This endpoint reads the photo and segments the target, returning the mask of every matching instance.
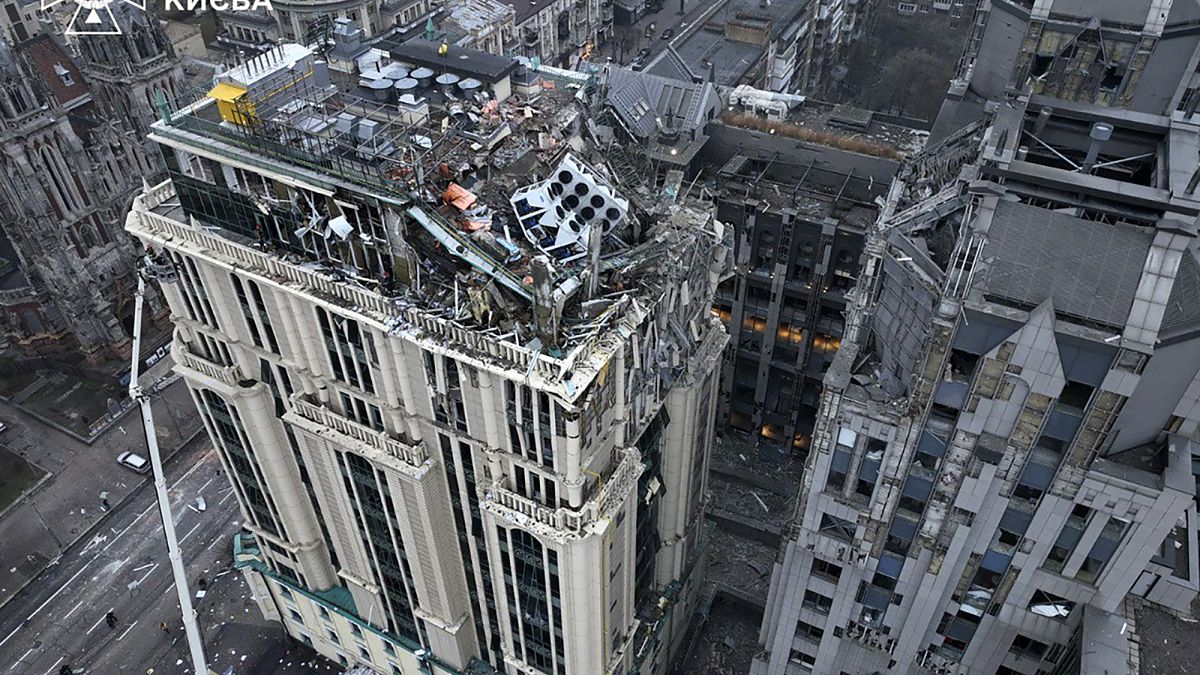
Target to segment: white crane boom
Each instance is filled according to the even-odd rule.
[[[138,283],[135,301],[132,360],[129,387],[129,395],[139,406],[153,471],[157,502],[166,540],[169,558],[194,672],[198,675],[207,675],[209,672],[184,567],[174,524],[155,428],[150,398],[143,391],[138,381],[142,330],[142,319],[146,276],[152,275],[166,283],[174,279],[175,273],[170,262],[161,263],[154,260],[149,250],[138,269]]]

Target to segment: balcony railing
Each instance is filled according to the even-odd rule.
[[[172,356],[179,367],[193,370],[230,387],[236,387],[238,382],[241,378],[236,366],[223,366],[209,361],[191,352],[185,343],[177,340],[172,348]]]
[[[581,538],[587,535],[587,526],[610,514],[627,496],[636,483],[644,467],[640,461],[640,455],[636,449],[630,448],[622,451],[622,460],[611,476],[604,484],[597,496],[589,500],[578,510],[561,507],[553,509],[509,490],[496,483],[485,490],[483,508],[500,516],[507,521],[535,531],[560,541]]]
[[[355,442],[366,445],[375,450],[398,459],[414,467],[420,467],[427,459],[423,446],[408,444],[393,438],[385,432],[376,430],[341,415],[329,408],[310,402],[298,394],[291,398],[292,408],[291,413],[300,418],[342,437],[339,442],[344,445],[351,445]]]

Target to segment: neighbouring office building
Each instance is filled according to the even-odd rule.
[[[1136,608],[1145,602],[1186,614],[1198,590],[1195,455],[1200,412],[1200,281],[1196,101],[1199,10],[1194,2],[1096,2],[991,0],[980,4],[960,76],[928,147],[904,163],[868,235],[859,280],[849,294],[845,336],[825,378],[802,494],[774,570],[753,673],[1114,673],[1134,670]]]

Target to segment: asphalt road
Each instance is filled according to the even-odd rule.
[[[713,5],[716,0],[685,0],[685,14],[679,14],[679,0],[664,0],[663,7],[659,11],[646,15],[630,28],[637,34],[636,40],[627,53],[618,53],[617,58],[621,63],[628,64],[636,55],[639,49],[646,48],[650,50],[645,61],[647,64],[677,38],[697,21],[701,15]],[[661,40],[662,33],[669,28],[675,30],[672,40]],[[651,24],[655,25],[652,37],[646,38],[643,33]],[[686,26],[681,27],[686,22]]]
[[[109,514],[91,538],[79,542],[0,610],[0,675],[16,674],[55,675],[63,664],[70,664],[76,673],[190,673],[191,669],[152,485],[147,486]],[[309,673],[312,653],[303,649],[289,651],[277,624],[266,623],[253,602],[239,571],[232,570],[231,536],[238,530],[239,513],[216,453],[203,435],[175,455],[165,468],[177,533],[193,594],[199,577],[207,579],[207,592],[195,601],[212,671],[219,673]],[[103,620],[110,609],[117,616],[118,624],[110,629]],[[198,496],[207,502],[204,511],[195,508]]]
[[[0,608],[104,517],[101,507],[103,497],[115,506],[149,480],[117,464],[116,457],[127,449],[146,456],[144,433],[137,413],[131,413],[89,446],[8,404],[0,403],[0,416],[9,427],[0,437],[0,443],[50,474],[48,480],[9,508],[0,519]],[[185,384],[178,381],[152,398],[160,446],[166,458],[201,426]],[[170,361],[165,359],[143,378],[144,387],[170,370]]]

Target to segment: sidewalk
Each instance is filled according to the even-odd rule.
[[[139,417],[135,415],[125,417],[93,442],[90,446],[7,404],[0,404],[0,412],[9,428],[0,439],[9,449],[35,463],[51,475],[12,506],[0,520],[0,608],[69,547],[86,534],[103,519],[102,492],[113,508],[143,484],[153,481],[150,475],[139,475],[116,463],[115,458],[126,449],[146,456],[145,440]],[[158,393],[152,404],[164,461],[175,453],[190,438],[203,430],[184,382],[178,381]],[[143,377],[142,382],[146,386],[169,373],[171,364],[167,358]],[[101,525],[92,536],[98,542],[112,535]]]

